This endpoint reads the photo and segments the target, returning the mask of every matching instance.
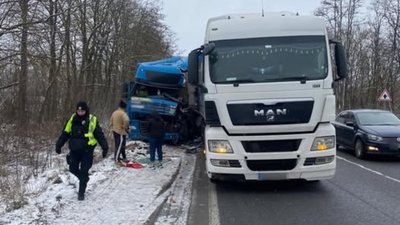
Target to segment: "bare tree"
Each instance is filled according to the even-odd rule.
[[[338,97],[337,106],[339,111],[352,106],[357,99],[358,93],[355,86],[359,77],[356,70],[356,64],[361,60],[358,58],[359,54],[358,49],[363,49],[364,46],[359,43],[360,40],[356,40],[357,36],[357,32],[361,31],[360,25],[362,26],[361,20],[358,16],[362,5],[362,0],[325,0],[321,2],[321,6],[316,10],[315,15],[322,17],[327,21],[329,25],[328,30],[332,38],[343,42],[346,49],[346,56],[348,60],[349,75],[346,82],[341,82],[336,87],[336,93],[338,93]]]
[[[20,59],[21,57],[20,64],[19,83],[18,100],[19,106],[18,113],[19,111],[18,120],[22,126],[26,124],[27,120],[26,107],[26,103],[27,93],[26,95],[27,88],[28,66],[28,45],[27,47],[28,39],[28,31],[29,27],[28,20],[29,0],[19,0],[19,4],[21,11],[21,17],[22,25],[20,47],[21,45],[20,54]]]
[[[7,190],[8,185],[23,184],[25,178],[37,175],[40,169],[48,165],[52,148],[42,146],[53,146],[55,137],[70,114],[76,101],[82,99],[89,101],[92,111],[98,115],[101,121],[106,121],[120,96],[122,83],[132,78],[136,63],[170,56],[174,52],[173,35],[163,23],[163,19],[158,2],[134,0],[9,0],[0,2],[0,91],[2,98],[0,102],[0,145],[5,147],[0,149],[0,173],[8,162],[16,166],[12,174],[18,174],[16,182],[5,184],[0,183],[0,190]],[[21,174],[21,164],[32,167],[28,174]],[[22,197],[15,205],[19,207],[24,202]],[[3,127],[5,127],[8,135],[4,136]],[[3,143],[16,143],[11,146]],[[24,195],[22,190],[18,196]],[[41,125],[45,122],[46,126]]]
[[[385,17],[391,30],[389,32],[389,37],[391,41],[390,46],[390,51],[389,64],[392,66],[387,67],[388,71],[387,76],[388,74],[385,84],[389,91],[393,93],[396,88],[395,88],[399,78],[399,72],[400,53],[398,45],[399,38],[400,36],[399,32],[400,22],[400,0],[396,0],[394,1],[386,1],[386,8],[385,13],[386,11]],[[390,105],[390,109],[394,108],[393,100]]]

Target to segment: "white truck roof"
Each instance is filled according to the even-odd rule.
[[[264,16],[260,13],[256,14],[233,14],[210,18],[207,24],[206,39],[206,43],[210,41],[224,40],[265,37],[290,36],[317,35],[325,35],[326,33],[325,23],[322,19],[312,16],[300,16],[292,13],[284,12],[279,12],[277,13],[265,13]]]

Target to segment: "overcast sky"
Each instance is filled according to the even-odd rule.
[[[186,55],[193,49],[197,48],[203,43],[205,32],[205,28],[208,18],[233,13],[262,13],[262,0],[160,0],[163,4],[163,13],[166,17],[165,22],[175,34],[176,43],[178,48],[178,55]],[[320,5],[321,0],[264,0],[264,12],[273,11],[284,11],[297,12],[301,15],[311,15],[316,8]]]

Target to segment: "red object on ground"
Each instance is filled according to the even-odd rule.
[[[128,162],[126,165],[126,167],[133,168],[137,169],[144,168],[144,166],[142,164],[133,162]]]

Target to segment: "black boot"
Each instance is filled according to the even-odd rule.
[[[88,183],[80,181],[79,184],[78,200],[82,200],[80,201],[84,200],[84,195],[86,187],[86,184]]]
[[[78,199],[79,201],[83,201],[84,199],[84,193],[78,193]]]

